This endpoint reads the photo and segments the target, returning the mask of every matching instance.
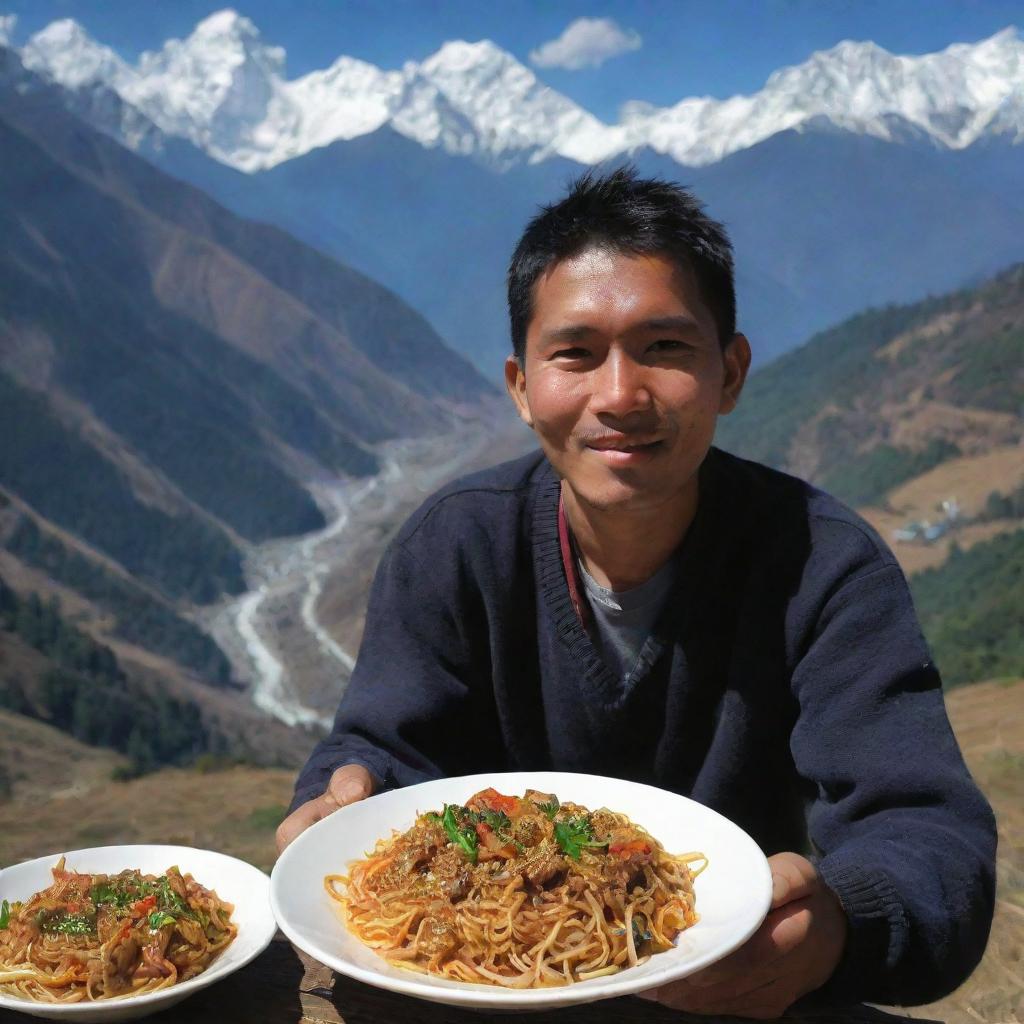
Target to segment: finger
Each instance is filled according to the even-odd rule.
[[[758,930],[743,946],[725,958],[686,979],[694,988],[709,988],[713,986],[727,986],[734,992],[749,991],[764,983],[767,978],[775,975],[780,960],[799,946],[810,929],[811,915],[807,905],[809,900],[802,900],[770,912]]]
[[[349,764],[336,769],[331,778],[328,788],[328,795],[339,806],[344,806],[370,796],[373,789],[372,779],[367,769],[361,765]]]
[[[771,978],[742,993],[730,988],[715,992],[697,990],[682,983],[673,983],[654,990],[656,1000],[669,1008],[699,1014],[717,1014],[742,1016],[763,1019],[772,1019],[781,1015],[795,999],[785,978]],[[645,993],[644,998],[650,998],[650,994]]]
[[[279,825],[275,836],[278,852],[282,852],[299,834],[334,810],[338,806],[333,800],[328,802],[325,795],[309,801],[298,808]]]
[[[773,889],[771,905],[773,909],[780,907],[789,902],[804,898],[816,892],[821,883],[816,869],[810,861],[796,853],[786,852],[771,856],[768,860],[772,875]]]

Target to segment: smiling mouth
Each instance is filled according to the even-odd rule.
[[[664,444],[662,439],[646,442],[639,442],[630,444],[619,442],[593,442],[586,444],[586,447],[600,455],[613,459],[623,459],[633,456],[641,456],[655,453]]]
[[[624,444],[619,442],[611,443],[596,441],[587,445],[587,449],[608,466],[620,466],[625,467],[645,463],[654,458],[665,443],[664,439],[653,441],[641,441],[634,444]]]

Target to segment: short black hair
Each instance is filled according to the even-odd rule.
[[[686,189],[675,183],[655,178],[639,178],[634,167],[626,164],[602,175],[590,171],[572,182],[564,199],[546,207],[528,224],[513,253],[507,276],[508,298],[513,353],[520,362],[524,360],[528,327],[533,313],[533,289],[537,279],[553,265],[590,248],[602,248],[613,252],[662,255],[693,271],[702,297],[714,318],[721,346],[725,348],[735,333],[736,314],[732,247],[723,225],[705,215],[702,204]]]

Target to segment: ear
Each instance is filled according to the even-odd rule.
[[[533,427],[533,420],[529,407],[526,390],[525,372],[519,360],[514,355],[507,358],[505,365],[505,381],[507,390],[515,405],[518,415],[528,426]]]
[[[724,375],[719,414],[725,415],[733,411],[739,400],[751,362],[751,348],[745,335],[737,332],[732,338],[723,351]]]

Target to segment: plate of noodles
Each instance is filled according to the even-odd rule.
[[[161,1010],[242,967],[266,948],[277,929],[268,900],[269,878],[249,863],[217,852],[170,845],[135,845],[103,847],[56,853],[0,870],[0,1007],[51,1019],[70,1018],[78,1022],[128,1020]]]
[[[491,774],[441,780],[387,792],[341,809],[302,833],[281,855],[271,876],[271,904],[279,926],[295,945],[334,970],[369,984],[436,1002],[487,1009],[527,1010],[586,1002],[645,991],[695,972],[735,950],[753,934],[769,910],[772,886],[768,863],[754,840],[728,819],[692,800],[649,786],[598,776],[549,772]]]

